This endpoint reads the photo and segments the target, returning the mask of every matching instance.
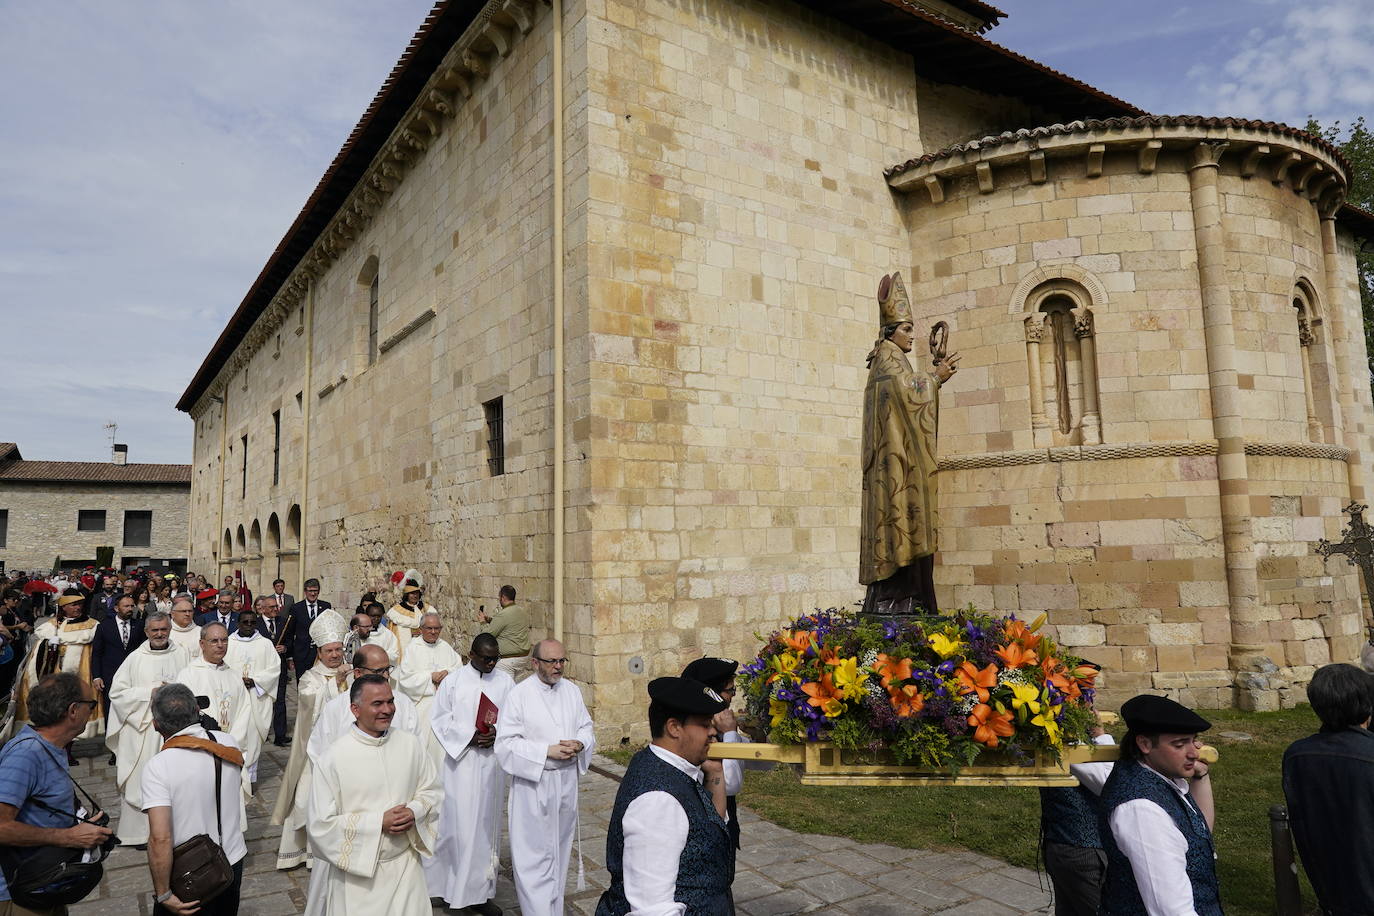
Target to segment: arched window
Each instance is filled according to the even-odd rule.
[[[1082,286],[1067,279],[1056,279],[1035,288],[1027,298],[1024,317],[1031,420],[1035,446],[1040,447],[1086,444],[1100,444],[1102,440],[1098,380],[1095,355],[1095,328],[1090,299]]]
[[[299,505],[293,505],[289,510],[287,522],[285,546],[290,549],[298,550],[300,546],[301,520],[301,510]]]
[[[281,531],[279,519],[277,514],[274,511],[269,517],[266,532],[267,537],[266,546],[269,553],[274,554],[280,550],[281,546]]]
[[[233,555],[233,547],[232,532],[226,527],[223,537],[223,548],[220,554],[221,559],[227,559]]]
[[[236,532],[235,545],[236,551],[235,556],[240,558],[246,555],[247,550],[245,530],[243,526],[239,525]]]
[[[251,555],[260,555],[262,552],[262,544],[261,527],[259,521],[255,519],[253,522],[249,531],[248,546],[248,553]]]
[[[1291,305],[1294,310],[1305,399],[1307,436],[1310,442],[1335,442],[1332,424],[1333,408],[1331,401],[1334,392],[1330,382],[1333,374],[1319,332],[1322,322],[1314,289],[1305,279],[1298,279],[1292,294]]]

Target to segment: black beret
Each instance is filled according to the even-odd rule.
[[[699,681],[682,677],[662,677],[649,682],[648,689],[651,700],[673,712],[688,714],[715,715],[729,706],[716,692]]]
[[[1143,694],[1131,698],[1122,705],[1120,713],[1128,728],[1137,733],[1195,734],[1211,729],[1211,723],[1192,711],[1171,699],[1162,696]]]
[[[737,661],[730,659],[710,657],[704,657],[689,663],[683,671],[681,677],[695,680],[708,685],[720,684],[735,676],[739,665]]]

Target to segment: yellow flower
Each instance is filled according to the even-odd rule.
[[[790,704],[770,697],[769,704],[769,710],[771,717],[771,725],[776,727],[788,718],[788,714],[790,709]]]
[[[773,656],[770,660],[769,665],[772,672],[769,677],[769,682],[780,676],[790,681],[796,681],[795,671],[800,660],[798,655],[792,652],[786,652]]]
[[[960,643],[956,640],[951,639],[942,633],[937,633],[928,637],[928,643],[933,650],[943,659],[949,658],[960,650]]]
[[[1040,689],[1036,686],[1025,684],[1010,684],[1013,695],[1012,706],[1018,713],[1019,718],[1024,722],[1027,715],[1037,715],[1041,712]]]
[[[858,671],[857,658],[852,657],[837,661],[832,670],[833,681],[836,687],[843,692],[846,699],[851,699],[861,694],[863,689]]]
[[[1043,728],[1052,745],[1058,746],[1061,742],[1060,727],[1055,720],[1060,707],[1047,707],[1044,712],[1031,718],[1031,723]]]

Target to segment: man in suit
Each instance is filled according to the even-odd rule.
[[[111,616],[116,601],[120,595],[117,577],[112,574],[101,576],[101,589],[93,595],[87,605],[89,616],[101,621]]]
[[[108,690],[120,665],[147,638],[143,627],[134,622],[135,601],[131,595],[121,595],[116,602],[113,614],[98,623],[92,645],[91,666],[92,684],[99,696],[107,721],[109,706]]]
[[[291,658],[292,640],[292,617],[280,611],[274,594],[259,596],[254,603],[258,615],[257,630],[272,643],[280,659],[281,666],[273,708],[272,730],[275,746],[287,746],[292,742],[287,726],[286,698],[287,676]]]
[[[227,632],[233,632],[237,626],[238,614],[233,609],[235,594],[229,590],[220,590],[216,598],[216,605],[211,611],[197,615],[195,621],[199,626],[204,626],[210,623],[218,623],[226,627]]]
[[[296,602],[294,596],[285,592],[285,581],[279,578],[273,581],[271,594],[266,597],[271,597],[278,608],[280,616],[285,620],[291,608]]]
[[[318,579],[312,578],[305,581],[303,590],[305,598],[291,606],[290,613],[294,635],[294,640],[291,654],[297,681],[314,666],[317,648],[311,640],[309,632],[310,626],[319,613],[332,607],[330,603],[319,599],[320,584]]]

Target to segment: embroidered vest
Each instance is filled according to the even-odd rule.
[[[1136,762],[1123,760],[1116,764],[1103,789],[1099,819],[1099,833],[1109,862],[1099,912],[1116,916],[1147,916],[1129,860],[1117,845],[1109,825],[1109,818],[1117,806],[1131,800],[1144,799],[1156,803],[1166,812],[1187,841],[1186,872],[1192,886],[1193,906],[1199,916],[1222,916],[1212,837],[1204,818],[1191,799],[1181,796],[1159,776]]]
[[[1081,786],[1040,789],[1042,834],[1045,841],[1083,848],[1102,849],[1098,826],[1098,811],[1100,804],[1097,796]]]
[[[630,803],[641,795],[654,791],[667,791],[682,807],[688,819],[688,836],[678,863],[675,901],[686,905],[686,912],[692,916],[729,916],[735,912],[730,889],[734,877],[735,863],[734,850],[724,821],[716,811],[704,789],[688,776],[660,759],[646,747],[632,758],[617,794],[607,835],[607,866],[612,878],[611,886],[601,897],[596,910],[597,916],[624,916],[631,910],[625,895],[623,876],[623,855],[624,849],[623,816]]]

